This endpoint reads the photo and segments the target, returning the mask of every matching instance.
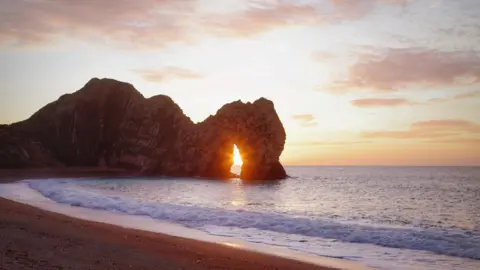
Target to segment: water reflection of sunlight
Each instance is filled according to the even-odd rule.
[[[242,185],[242,180],[239,178],[232,178],[231,180],[232,184],[237,185]]]
[[[245,204],[245,198],[244,187],[241,179],[235,178],[236,179],[232,179],[231,202],[232,205],[239,206],[244,206]]]

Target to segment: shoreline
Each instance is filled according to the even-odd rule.
[[[39,168],[17,169],[0,169],[0,184],[7,183],[11,183],[17,181],[40,178],[38,179],[52,178],[73,177],[77,178],[92,177],[98,178],[109,177],[137,177],[139,176],[135,173],[120,169],[116,169],[96,167],[77,167],[75,168],[69,167],[63,168]]]
[[[334,268],[249,250],[219,243],[214,243],[160,233],[128,228],[64,215],[0,197],[0,244],[0,253],[3,258],[0,262],[0,269],[48,269],[61,267],[71,269],[158,269],[159,264],[164,269],[304,269],[314,269],[325,270]],[[55,171],[47,170],[5,171],[0,171],[0,183],[10,183],[26,179],[68,177],[116,177],[127,176],[116,171],[86,170],[76,170]]]

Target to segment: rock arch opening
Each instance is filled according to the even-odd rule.
[[[243,164],[243,159],[239,149],[238,148],[236,144],[233,144],[232,159],[233,165],[232,163],[231,169],[230,171],[236,175],[240,176]]]

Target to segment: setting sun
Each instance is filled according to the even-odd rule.
[[[239,165],[239,166],[243,164],[243,162],[239,151],[236,145],[234,145],[233,159],[234,165]]]

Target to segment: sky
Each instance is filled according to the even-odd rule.
[[[25,119],[43,106],[64,94],[79,90],[91,77],[110,78],[131,83],[146,97],[162,94],[171,96],[194,122],[199,122],[215,112],[224,104],[235,100],[250,101],[265,97],[273,101],[288,136],[281,160],[285,165],[480,165],[480,0],[474,0],[168,0],[0,0],[0,123],[11,123]]]

